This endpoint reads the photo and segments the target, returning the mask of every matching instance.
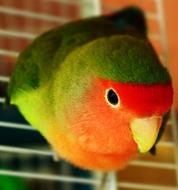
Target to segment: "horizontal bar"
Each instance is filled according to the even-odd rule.
[[[119,187],[122,188],[134,189],[141,190],[139,189],[144,190],[177,190],[177,188],[175,187],[167,186],[163,186],[148,184],[133,183],[129,182],[119,182]]]
[[[9,170],[0,170],[0,175],[16,176],[17,177],[27,178],[43,180],[57,181],[66,182],[75,183],[84,184],[95,185],[99,185],[100,183],[100,181],[95,179],[90,179],[78,177],[67,176],[61,175],[42,174],[38,173],[28,172],[15,171]]]
[[[15,153],[30,154],[34,154],[48,156],[53,156],[53,158],[55,153],[50,151],[45,151],[33,149],[17,147],[12,146],[0,145],[0,151]],[[129,164],[131,165],[141,167],[149,167],[156,168],[167,169],[171,170],[176,169],[177,166],[174,164],[166,163],[154,162],[150,161],[136,160],[138,161],[133,161]]]
[[[3,55],[13,57],[17,57],[19,54],[19,52],[9,50],[1,49],[0,50],[0,55]]]
[[[31,130],[36,131],[35,128],[34,128],[29,125],[22,124],[9,122],[4,121],[0,121],[0,126],[6,128],[11,128],[25,130]]]
[[[9,82],[10,81],[10,77],[5,76],[1,76],[0,74],[0,82]]]
[[[46,2],[56,2],[69,5],[81,5],[81,0],[77,0],[73,1],[69,0],[43,0]],[[85,1],[84,2],[85,4]]]
[[[158,146],[162,146],[170,148],[174,148],[175,146],[176,145],[172,142],[168,141],[159,141],[157,145]]]
[[[4,103],[5,102],[5,98],[0,98],[0,103]]]
[[[92,185],[96,186],[100,185],[100,180],[96,179],[88,178],[76,177],[60,175],[55,175],[38,173],[30,172],[26,172],[7,170],[2,170],[1,168],[0,173],[0,175],[4,175],[18,177],[35,179],[42,180],[58,181],[62,182],[75,183]],[[129,182],[124,182],[120,181],[118,184],[119,187],[122,188],[136,189],[149,190],[177,190],[177,188],[175,187],[167,186],[163,186],[148,184],[133,183]]]
[[[21,31],[14,31],[2,29],[0,29],[0,35],[5,36],[15,37],[29,39],[29,40],[33,40],[36,36],[37,35],[33,34]]]
[[[142,167],[157,168],[164,169],[175,170],[177,166],[175,165],[177,164],[168,163],[164,163],[149,161],[145,161],[141,160],[143,161],[132,161],[130,164],[130,165]]]
[[[60,23],[64,23],[69,21],[70,20],[63,17],[53,16],[47,14],[39,13],[34,12],[26,10],[22,10],[14,8],[7,7],[5,6],[1,6],[0,8],[0,12],[3,13],[11,15],[13,15],[27,17],[34,19],[40,19],[42,20],[55,22]]]
[[[13,147],[13,146],[0,145],[0,151],[14,153],[29,154],[41,155],[46,156],[54,156],[54,152],[50,151],[46,151],[34,149],[26,148]]]

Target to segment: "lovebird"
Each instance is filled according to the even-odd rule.
[[[145,18],[143,13],[139,8],[133,7],[127,7],[108,15],[104,15],[92,17],[70,22],[46,32],[34,40],[25,50],[20,53],[8,87],[8,95],[9,103],[17,106],[28,122],[44,136],[57,154],[62,158],[78,167],[85,169],[105,171],[122,169],[133,159],[140,153],[148,152],[153,150],[160,137],[163,132],[167,116],[170,110],[173,99],[173,90],[171,77],[168,71],[161,63],[147,36],[147,28]]]

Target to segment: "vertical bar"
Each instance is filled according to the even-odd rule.
[[[169,62],[169,58],[168,41],[166,31],[165,19],[164,12],[163,4],[162,0],[156,0],[157,15],[159,23],[160,31],[161,39],[161,43],[163,48],[164,64],[164,65],[168,67],[169,65],[168,66]]]
[[[175,154],[176,170],[176,184],[178,188],[178,134],[177,127],[178,127],[176,115],[176,110],[174,104],[171,111],[171,120],[172,126],[171,124],[172,130],[173,139],[175,146]]]
[[[99,187],[95,187],[95,190],[118,190],[119,186],[118,187],[117,181],[116,172],[112,171],[108,172],[104,172],[100,175],[102,175],[100,178],[100,185]]]
[[[100,15],[101,13],[101,4],[100,0],[80,0],[81,7],[80,12],[80,14],[82,18],[93,16]]]
[[[112,171],[111,171],[107,173],[106,178],[106,182],[104,188],[104,190],[118,190],[117,181],[116,176],[116,172]]]
[[[164,58],[164,62],[165,66],[169,67],[169,56],[168,41],[166,31],[165,19],[163,5],[163,1],[161,0],[156,0],[156,4],[157,8],[159,22],[160,26],[161,36],[161,40],[163,48]],[[171,110],[171,123],[173,139],[175,146],[175,153],[176,171],[176,182],[178,188],[178,132],[177,128],[178,124],[177,123],[176,112],[175,107],[173,102],[173,106]]]
[[[119,187],[117,185],[117,179],[116,172],[110,172],[109,175],[109,184],[107,190],[119,190]]]

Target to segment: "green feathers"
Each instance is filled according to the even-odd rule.
[[[9,86],[8,94],[11,99],[11,103],[15,103],[15,99],[22,94],[37,90],[41,87],[48,86],[50,89],[56,79],[62,83],[63,89],[69,89],[70,84],[80,86],[80,90],[85,89],[89,83],[90,79],[98,77],[122,82],[150,84],[159,83],[167,83],[170,81],[170,77],[166,69],[161,65],[155,52],[145,37],[145,32],[146,28],[144,23],[138,26],[131,22],[132,15],[133,13],[136,17],[143,16],[143,14],[138,14],[138,10],[131,8],[131,12],[128,12],[129,8],[110,16],[104,16],[76,21],[65,25],[60,28],[57,28],[45,33],[39,37],[28,47],[20,54]],[[143,30],[144,35],[140,35]]]
[[[82,68],[84,64],[87,68],[86,74],[92,73],[96,77],[100,77],[100,78],[113,80],[119,82],[124,82],[147,84],[158,84],[158,83],[162,84],[170,82],[170,77],[166,69],[161,64],[156,54],[150,45],[148,41],[142,39],[134,38],[128,35],[114,35],[110,37],[104,37],[94,40],[78,49],[72,53],[74,65],[78,63]]]

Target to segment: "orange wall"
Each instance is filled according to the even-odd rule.
[[[165,12],[166,25],[168,37],[168,42],[170,58],[170,70],[173,77],[174,90],[175,96],[175,101],[177,109],[178,111],[178,23],[177,25],[178,19],[178,0],[163,0],[164,4]]]

